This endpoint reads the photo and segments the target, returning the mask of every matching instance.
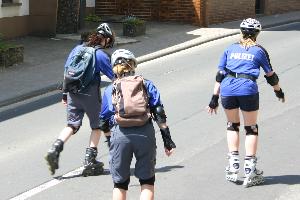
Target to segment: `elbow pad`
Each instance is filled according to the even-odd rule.
[[[105,119],[100,118],[99,129],[105,133],[106,133],[110,131],[109,125],[109,121],[107,120],[103,120]]]
[[[272,86],[277,85],[279,82],[279,78],[275,72],[270,76],[268,76],[264,75],[264,76],[268,83]]]
[[[216,82],[217,82],[221,83],[222,81],[225,77],[225,75],[223,71],[219,70],[216,75]]]
[[[161,105],[159,105],[151,109],[152,114],[155,121],[159,123],[166,123],[166,117],[167,119],[163,106]]]

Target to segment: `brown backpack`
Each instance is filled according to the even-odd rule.
[[[119,126],[124,127],[141,126],[145,124],[149,120],[150,116],[150,111],[148,105],[148,97],[146,89],[144,83],[143,77],[135,75],[136,76],[127,76],[120,78],[116,79],[113,83],[112,98],[112,103],[115,109],[115,119]]]

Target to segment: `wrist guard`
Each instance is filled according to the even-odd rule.
[[[269,77],[265,75],[264,76],[265,78],[268,83],[272,86],[277,85],[279,81],[279,78],[275,72],[270,76]]]
[[[104,142],[107,142],[108,147],[112,146],[111,145],[111,144],[110,140],[111,136],[105,136],[107,140]]]
[[[169,127],[168,127],[164,129],[160,129],[160,130],[162,137],[164,145],[165,148],[169,150],[174,149],[172,148],[176,148],[176,146],[174,142],[172,140],[170,133]]]
[[[63,93],[62,96],[62,100],[67,101],[67,93]]]
[[[284,99],[284,93],[280,87],[280,90],[278,91],[274,90],[276,97],[281,98],[279,99]]]
[[[219,95],[213,95],[209,104],[209,107],[213,109],[216,109],[219,105],[218,101],[219,97]]]

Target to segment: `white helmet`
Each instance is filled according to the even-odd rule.
[[[136,68],[137,66],[137,61],[133,53],[128,50],[124,49],[120,49],[116,50],[116,51],[112,53],[111,58],[111,63],[112,67],[116,65],[117,64],[123,63],[130,60],[134,62],[134,66],[132,66],[130,67]]]
[[[96,32],[104,36],[105,37],[110,38],[111,40],[109,44],[109,47],[113,47],[114,41],[115,43],[115,38],[113,33],[111,29],[107,23],[101,23],[97,28],[96,30],[98,31]]]
[[[248,19],[244,19],[240,25],[241,32],[244,34],[252,35],[256,35],[261,31],[262,27],[259,21],[255,19],[251,18],[246,18]]]

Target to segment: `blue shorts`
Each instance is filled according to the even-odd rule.
[[[221,102],[224,109],[234,109],[239,108],[244,111],[255,111],[259,109],[259,93],[253,95],[237,96],[221,96]]]
[[[112,133],[110,141],[111,141],[110,152],[110,157],[109,161],[110,167],[110,171],[114,183],[122,183],[129,179],[131,170],[130,168],[133,157],[134,156],[136,160],[134,174],[138,179],[142,180],[146,180],[151,178],[155,176],[156,153],[156,145],[155,130],[152,123],[150,122],[142,126],[137,127],[133,127],[123,128],[116,125],[111,130]]]

